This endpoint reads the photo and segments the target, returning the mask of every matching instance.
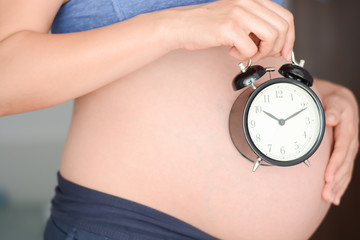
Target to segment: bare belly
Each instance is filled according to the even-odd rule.
[[[65,178],[81,185],[110,194],[132,200],[172,215],[220,239],[308,239],[320,223],[330,206],[321,199],[321,191],[324,184],[324,171],[329,157],[332,139],[331,131],[327,131],[321,147],[310,160],[312,166],[309,168],[302,164],[292,167],[260,167],[254,174],[251,170],[253,165],[241,156],[232,143],[228,128],[228,117],[232,105],[239,93],[232,90],[231,83],[234,76],[239,72],[236,60],[229,58],[226,47],[200,51],[176,51],[132,74],[90,94],[77,99],[75,104],[73,120],[61,163],[60,171]]]

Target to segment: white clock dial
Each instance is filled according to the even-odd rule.
[[[313,147],[316,143],[320,134],[320,115],[318,107],[312,96],[304,89],[294,84],[288,83],[276,83],[268,86],[261,90],[254,98],[249,108],[247,122],[249,135],[253,143],[260,152],[272,159],[280,161],[289,161],[298,159],[307,154]]]

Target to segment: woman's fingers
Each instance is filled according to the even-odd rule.
[[[333,191],[335,196],[333,201],[332,203],[337,206],[340,205],[341,199],[347,188],[351,180],[351,175],[346,175],[339,183],[339,188],[337,190]]]
[[[273,11],[285,21],[287,25],[287,29],[284,34],[286,34],[284,44],[282,45],[282,49],[279,50],[279,52],[285,59],[290,60],[293,47],[295,40],[295,32],[294,17],[292,13],[288,10],[277,4],[271,1],[265,0],[255,0],[258,2],[262,4],[266,7]]]
[[[253,34],[260,41],[258,46],[255,52],[252,56],[246,56],[251,58],[255,61],[269,55],[273,50],[277,39],[278,39],[279,35],[278,31],[272,24],[260,17],[259,17],[252,13],[253,10],[239,8],[239,15],[237,24],[236,29],[242,29],[238,32],[245,32],[246,38],[252,41],[256,45],[249,34]],[[241,54],[243,49],[240,49],[236,46]],[[245,35],[237,34],[240,37]],[[241,40],[237,36],[236,40],[237,39]],[[263,9],[263,12],[267,10]]]
[[[255,61],[268,56],[278,56],[286,51],[291,52],[294,40],[294,26],[291,13],[280,6],[268,0],[228,0],[224,1],[217,1],[206,4],[202,4],[192,8],[176,8],[183,11],[186,15],[175,16],[177,25],[180,21],[183,25],[182,27],[174,26],[174,29],[181,29],[177,38],[180,42],[179,45],[186,49],[193,50],[221,46],[229,46],[231,56],[243,61],[251,58]]]
[[[332,95],[324,99],[324,103],[326,120],[326,124],[334,128],[334,144],[333,149],[325,174],[325,182],[330,183],[333,179],[335,173],[341,164],[345,157],[347,153],[349,144],[351,140],[348,135],[347,129],[343,128],[347,126],[345,125],[352,126],[349,122],[351,120],[343,115],[345,107],[347,107],[346,103],[343,99],[336,95]]]
[[[242,1],[242,8],[248,13],[247,18],[238,19],[242,22],[239,24],[247,24],[243,28],[249,27],[249,32],[255,35],[259,40],[257,53],[252,57],[254,61],[256,61],[267,56],[276,56],[283,55],[286,59],[290,59],[289,54],[291,53],[295,39],[295,31],[294,27],[293,16],[290,12],[274,2],[267,0],[258,0],[254,1]]]
[[[325,94],[323,95],[326,119],[326,124],[333,128],[334,145],[325,174],[325,185],[321,196],[326,200],[336,205],[339,205],[341,198],[346,190],[351,180],[355,158],[359,148],[358,132],[359,128],[359,119],[356,100],[351,91],[341,86],[333,84],[326,83],[323,90]]]
[[[343,122],[334,127],[334,141],[335,141],[332,154],[331,154],[328,166],[327,166],[325,174],[325,181],[328,182],[332,182],[334,178],[334,175],[342,164],[346,157],[347,153],[348,152],[351,140],[352,140],[350,136],[352,136],[351,132],[344,127],[344,123]]]
[[[343,111],[343,105],[337,103],[342,100],[341,99],[336,97],[331,97],[327,99],[324,101],[325,109],[326,125],[329,126],[333,127],[335,126],[339,123],[340,117]]]
[[[348,152],[345,160],[336,173],[334,177],[333,185],[332,190],[335,196],[334,199],[334,203],[335,205],[339,205],[341,199],[351,180],[354,166],[354,161],[352,160],[356,157],[358,146],[358,142],[356,141],[352,141],[349,147],[349,151]]]
[[[244,12],[241,14],[246,17],[239,20],[240,26],[244,28],[251,27],[247,30],[252,34],[255,35],[257,40],[260,41],[255,43],[258,45],[258,50],[257,55],[253,56],[253,60],[256,61],[264,57],[269,56],[276,56],[280,55],[286,41],[287,35],[288,37],[289,25],[290,25],[288,21],[280,15],[287,11],[280,6],[271,2],[267,1],[249,1],[247,2],[243,1],[242,8]],[[278,9],[284,9],[281,11]]]
[[[257,47],[255,43],[245,34],[241,31],[236,31],[236,34],[234,30],[233,31],[229,31],[229,34],[234,33],[233,39],[237,39],[238,40],[233,42],[233,46],[235,46],[230,49],[230,54],[241,61],[243,61],[247,60],[256,54],[258,48]]]
[[[325,184],[322,191],[322,198],[326,201],[331,204],[334,202],[335,196],[334,192],[332,191],[332,187],[330,183],[325,183]]]
[[[335,140],[334,148],[332,153],[327,167],[325,173],[325,184],[323,194],[323,198],[327,201],[338,205],[342,196],[344,193],[351,179],[355,156],[357,155],[358,144],[355,133],[351,134],[347,132],[343,131],[344,127],[339,125],[335,126],[334,133],[334,142]],[[342,124],[347,121],[342,118]]]

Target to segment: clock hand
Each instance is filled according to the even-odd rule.
[[[286,121],[294,117],[299,114],[306,109],[308,109],[306,108],[308,107],[304,108],[297,112],[293,114],[284,120],[285,121]]]
[[[277,118],[273,115],[263,110],[264,113],[270,117],[278,121],[279,123],[280,121],[281,120]]]

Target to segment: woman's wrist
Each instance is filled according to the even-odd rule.
[[[159,44],[166,52],[170,52],[174,50],[182,48],[181,39],[179,38],[180,32],[183,28],[181,24],[180,16],[178,16],[178,11],[172,9],[169,9],[156,12],[152,12],[144,15],[148,15],[154,29],[154,34],[156,34],[158,41],[156,44]]]

